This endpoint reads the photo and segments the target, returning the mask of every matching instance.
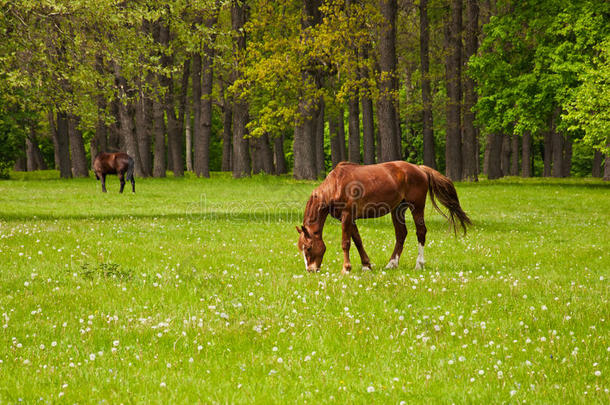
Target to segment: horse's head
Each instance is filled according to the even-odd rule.
[[[306,270],[310,272],[317,272],[320,268],[326,248],[320,233],[313,233],[304,226],[298,227],[297,225],[296,229],[299,233],[298,248],[303,254],[305,263]]]

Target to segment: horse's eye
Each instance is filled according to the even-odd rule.
[[[312,250],[311,246],[308,246],[304,249],[308,252],[311,252],[311,248]]]

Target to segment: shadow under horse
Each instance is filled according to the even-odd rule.
[[[95,158],[93,164],[93,170],[96,176],[96,179],[101,180],[102,191],[107,192],[105,184],[106,176],[108,174],[115,174],[119,177],[120,183],[120,193],[122,193],[126,182],[126,180],[131,182],[132,188],[132,192],[135,192],[134,165],[134,160],[128,154],[123,152],[111,153],[107,153],[101,152]]]
[[[303,226],[296,228],[299,234],[298,247],[303,254],[306,270],[310,272],[319,271],[326,248],[322,236],[323,228],[328,215],[340,220],[342,225],[342,247],[344,254],[342,273],[346,274],[352,270],[349,256],[350,240],[353,240],[361,258],[363,270],[371,270],[371,262],[365,250],[355,221],[362,218],[376,218],[390,213],[395,230],[396,244],[386,268],[397,268],[407,233],[405,222],[405,210],[410,209],[416,228],[418,243],[418,255],[415,268],[422,269],[424,265],[424,248],[427,229],[424,220],[424,210],[428,191],[434,208],[447,218],[457,234],[457,220],[466,234],[466,225],[470,225],[471,221],[460,205],[456,190],[451,180],[434,169],[421,165],[414,165],[401,160],[365,166],[344,162],[340,163],[312,193],[306,205]],[[448,209],[449,214],[445,215],[436,204],[436,198]]]

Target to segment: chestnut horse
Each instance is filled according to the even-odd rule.
[[[101,180],[102,191],[107,192],[105,185],[106,174],[117,174],[120,181],[120,193],[122,193],[126,182],[126,179],[131,182],[132,190],[135,194],[134,165],[134,160],[127,154],[122,152],[112,153],[107,153],[101,152],[95,158],[93,164],[93,169],[96,175],[96,179]]]
[[[322,238],[323,227],[328,214],[342,222],[342,247],[344,254],[342,273],[346,275],[351,269],[349,254],[351,238],[361,257],[363,270],[371,270],[371,262],[365,251],[355,220],[362,218],[375,218],[391,213],[396,239],[394,250],[386,268],[397,268],[407,233],[405,222],[405,209],[410,208],[415,223],[418,242],[418,255],[415,269],[422,269],[424,264],[424,249],[426,233],[424,218],[424,208],[428,191],[433,205],[449,222],[457,234],[457,219],[466,234],[466,226],[471,224],[469,217],[462,209],[454,186],[450,179],[433,169],[422,165],[418,166],[402,161],[393,161],[379,164],[365,166],[344,162],[338,164],[334,170],[330,172],[322,184],[313,191],[306,205],[303,226],[296,228],[299,234],[298,247],[303,254],[307,271],[314,272],[319,271],[326,248]],[[436,204],[435,197],[449,210],[449,216],[445,215]]]

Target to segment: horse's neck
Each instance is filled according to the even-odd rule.
[[[322,234],[324,224],[329,212],[328,204],[324,200],[324,196],[319,193],[314,192],[308,201],[306,206],[306,210],[304,219],[304,223],[312,232]]]

